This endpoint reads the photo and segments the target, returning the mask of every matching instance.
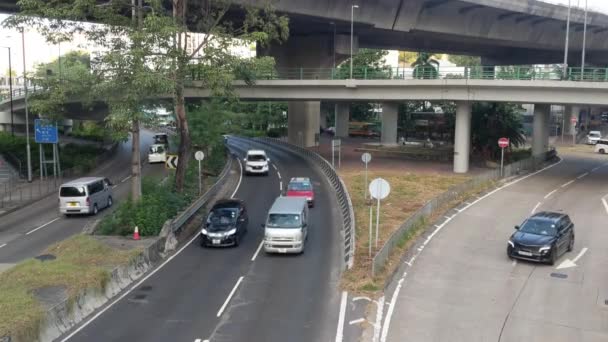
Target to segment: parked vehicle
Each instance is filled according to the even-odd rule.
[[[59,192],[59,211],[67,216],[74,214],[91,214],[96,215],[100,209],[113,206],[113,199],[112,184],[107,178],[95,177],[83,177],[61,185]]]
[[[148,159],[149,163],[164,163],[166,160],[166,146],[162,144],[154,144],[150,146],[150,147],[148,155]]]
[[[587,136],[587,144],[595,145],[602,137],[601,136],[601,132],[599,131],[590,131]]]
[[[157,133],[153,136],[154,144],[161,144],[166,146],[164,147],[168,147],[169,143],[168,134],[164,133]]]
[[[539,262],[545,262],[553,265],[563,253],[572,251],[575,242],[574,225],[569,216],[563,213],[549,212],[540,212],[533,215],[523,222],[522,226],[515,226],[516,232],[508,239],[507,254],[510,258],[516,258]]]
[[[364,122],[351,122],[349,125],[349,129],[348,133],[350,137],[365,137],[367,138],[380,137],[380,132],[377,124]]]
[[[212,246],[216,247],[223,246],[238,246],[242,238],[247,231],[248,225],[248,216],[245,204],[243,201],[236,199],[227,199],[216,202],[203,225],[201,232],[201,245],[205,247]]]
[[[309,177],[295,177],[290,180],[287,186],[287,190],[286,195],[289,197],[302,197],[306,199],[309,207],[314,207],[314,191],[312,183]]]
[[[595,144],[594,151],[597,153],[604,154],[608,153],[608,140],[601,139],[597,141],[597,143]]]
[[[264,250],[268,253],[303,253],[308,235],[308,207],[306,199],[299,197],[278,197],[273,204],[268,214],[266,222],[262,224],[264,231]]]
[[[245,159],[244,157],[245,167],[245,174],[259,174],[268,175],[269,171],[269,164],[270,160],[266,155],[265,151],[261,150],[249,150]]]

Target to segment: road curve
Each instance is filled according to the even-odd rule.
[[[249,231],[238,248],[213,249],[200,247],[198,238],[130,293],[123,299],[108,307],[104,313],[62,337],[62,341],[262,341],[334,341],[338,318],[339,300],[337,288],[341,268],[340,259],[341,242],[338,211],[334,209],[336,200],[322,173],[311,167],[303,159],[282,150],[243,141],[230,139],[230,148],[242,158],[248,148],[265,148],[273,164],[269,177],[244,177],[235,197],[246,201],[250,217]],[[284,187],[291,176],[310,176],[316,186],[316,206],[311,211],[310,235],[305,254],[297,256],[272,256],[258,251],[263,237],[262,223],[274,199],[280,194],[281,181]]]
[[[402,278],[400,291],[386,298],[393,299],[386,313],[387,319],[384,323],[382,341],[396,342],[401,341],[494,341],[505,342],[528,341],[608,341],[608,335],[608,248],[608,205],[603,206],[602,197],[608,195],[608,159],[590,155],[584,156],[567,156],[561,163],[545,171],[502,189],[482,200],[460,213],[444,226],[424,248]],[[563,255],[555,266],[541,265],[520,261],[513,261],[506,257],[507,241],[515,225],[520,223],[535,210],[562,211],[569,214],[575,224],[576,240],[574,251]],[[566,259],[572,259],[580,254],[576,267],[557,269]]]
[[[24,259],[36,256],[51,244],[66,238],[82,231],[86,223],[95,218],[91,216],[82,216],[67,218],[59,215],[57,197],[52,195],[0,218],[0,247],[0,270]],[[114,156],[106,163],[97,167],[91,174],[107,177],[114,180],[116,187],[114,191],[114,199],[116,204],[127,198],[130,191],[130,183],[127,178],[130,173],[131,149],[131,144],[130,140],[124,143],[120,144]],[[141,138],[142,158],[142,175],[147,176],[160,176],[165,173],[163,165],[148,165],[147,160],[147,153],[149,145],[153,143],[153,132],[142,130]],[[106,215],[109,210],[102,210],[99,215]]]

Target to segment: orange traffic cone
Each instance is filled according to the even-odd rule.
[[[136,240],[140,240],[140,237],[138,227],[136,226],[134,230],[133,239]]]

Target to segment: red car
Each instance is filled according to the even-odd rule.
[[[304,177],[297,177],[291,179],[287,187],[287,197],[305,197],[308,203],[308,207],[314,207],[314,190],[310,178]]]

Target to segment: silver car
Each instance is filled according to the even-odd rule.
[[[113,203],[111,183],[107,178],[95,177],[80,178],[62,185],[59,190],[59,211],[67,216],[74,214],[97,214],[99,210],[107,207],[111,207]]]

